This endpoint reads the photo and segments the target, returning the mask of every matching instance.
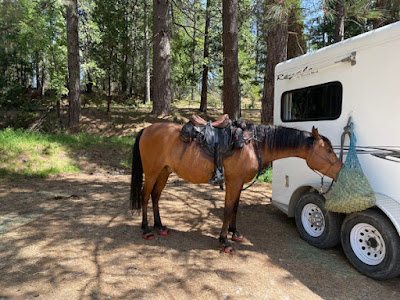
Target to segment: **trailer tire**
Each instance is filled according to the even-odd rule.
[[[348,259],[351,263],[358,271],[371,278],[379,280],[383,280],[396,277],[400,274],[400,237],[398,233],[391,222],[384,213],[376,209],[369,209],[364,211],[350,214],[345,219],[342,225],[341,232],[341,240],[343,249]]]
[[[325,209],[325,198],[321,195],[315,192],[311,192],[303,195],[298,201],[295,208],[295,220],[297,228],[301,237],[310,244],[318,248],[330,248],[336,246],[340,241],[340,231],[343,215],[341,214],[329,212]]]

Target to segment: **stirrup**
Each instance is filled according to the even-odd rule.
[[[221,187],[224,183],[225,182],[223,174],[217,167],[215,170],[214,168],[213,174],[209,181],[210,184],[217,185]]]

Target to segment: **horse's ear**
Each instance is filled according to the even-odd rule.
[[[320,137],[318,131],[318,129],[313,126],[312,129],[312,133],[315,140],[319,139]]]

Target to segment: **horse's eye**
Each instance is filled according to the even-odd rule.
[[[331,149],[327,149],[327,153],[329,154],[333,152],[332,151]]]

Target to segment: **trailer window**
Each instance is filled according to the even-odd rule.
[[[322,120],[333,120],[340,117],[342,106],[342,84],[339,82],[331,82],[322,85],[312,86],[304,88],[286,92],[282,95],[281,102],[281,117],[283,122],[309,121]]]

